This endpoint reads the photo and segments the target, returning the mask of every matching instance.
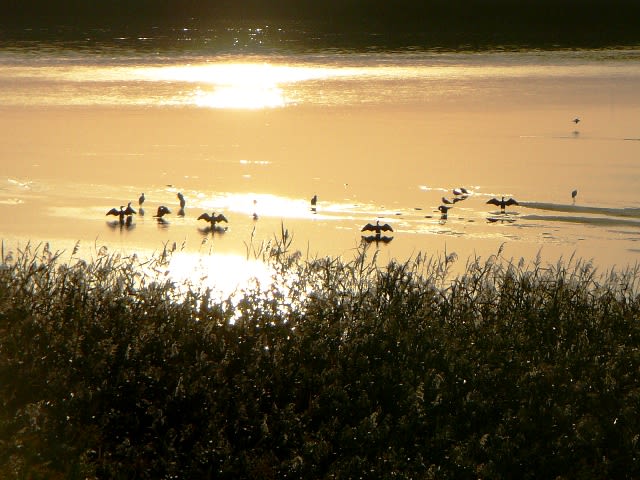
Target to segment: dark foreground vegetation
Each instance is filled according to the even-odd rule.
[[[251,287],[233,299],[217,300],[210,291],[173,285],[167,279],[140,276],[140,260],[100,254],[91,263],[50,253],[46,246],[15,253],[0,269],[0,479],[110,478],[191,479],[346,478],[519,478],[640,478],[640,274],[637,270],[599,275],[586,263],[570,261],[552,266],[513,264],[498,257],[468,262],[465,274],[448,279],[449,258],[417,259],[380,268],[364,254],[349,262],[333,259],[308,260],[286,251],[286,239],[265,252],[274,269],[274,286]],[[163,256],[145,266],[161,268]]]

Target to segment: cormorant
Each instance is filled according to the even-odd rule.
[[[519,204],[515,199],[511,198],[505,200],[505,199],[504,195],[499,201],[496,197],[491,199],[486,202],[487,204],[491,204],[500,207],[502,212],[504,213],[507,206],[515,205],[519,205]]]

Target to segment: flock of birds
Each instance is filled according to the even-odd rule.
[[[144,216],[145,212],[143,206],[146,199],[143,192],[138,199],[138,207],[137,211],[131,205],[130,201],[126,207],[122,205],[118,208],[111,208],[105,215],[119,217],[115,223],[121,226],[130,227],[133,223],[133,216],[136,215]],[[208,224],[208,231],[222,233],[226,231],[226,227],[222,227],[218,224],[223,223],[229,223],[224,214],[212,212],[211,214],[204,212],[196,220],[205,220]],[[167,223],[165,216],[172,213],[170,209],[164,205],[160,205],[157,208],[156,214],[152,216],[157,219],[158,223],[163,224]],[[180,207],[177,213],[180,216],[185,216],[185,211],[186,201],[184,195],[178,191],[177,196]],[[254,212],[254,218],[258,217]]]

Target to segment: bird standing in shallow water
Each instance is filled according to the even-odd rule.
[[[162,205],[158,207],[156,215],[153,216],[156,218],[162,218],[164,215],[169,214],[172,212],[165,206]]]
[[[211,227],[214,228],[216,224],[216,223],[223,222],[228,223],[228,221],[226,217],[221,213],[217,215],[213,211],[211,215],[210,216],[207,212],[201,214],[198,218],[198,220],[204,220],[210,223]]]
[[[369,223],[362,228],[361,231],[363,232],[367,231],[371,231],[376,233],[376,235],[380,235],[382,231],[389,231],[393,232],[393,228],[388,224],[380,225],[380,221],[377,221],[375,225]]]
[[[115,207],[109,210],[106,214],[106,216],[112,215],[115,216],[119,217],[119,220],[120,224],[124,224],[126,215],[125,211],[124,206],[120,206],[119,209],[115,208]]]
[[[577,195],[578,192],[577,189],[575,190],[573,190],[571,194],[573,202],[574,203],[575,203],[575,199]]]
[[[519,204],[515,199],[511,198],[505,200],[505,199],[504,195],[499,201],[497,198],[493,198],[485,203],[490,204],[501,207],[501,212],[504,213],[506,209],[507,206],[515,205],[519,205]]]

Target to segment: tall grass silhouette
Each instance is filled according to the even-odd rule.
[[[553,265],[504,259],[501,251],[487,259],[468,259],[464,273],[453,278],[449,271],[455,255],[423,256],[382,267],[366,247],[351,259],[309,258],[290,250],[290,233],[283,228],[280,238],[259,247],[247,246],[248,255],[259,256],[272,267],[273,283],[251,284],[232,298],[218,298],[196,284],[178,287],[162,272],[174,248],[166,248],[150,261],[96,250],[95,259],[85,260],[64,252],[52,252],[46,243],[8,254],[3,247],[0,274],[0,478],[619,478],[639,477],[640,305],[638,268],[598,273],[589,263],[572,258]]]

